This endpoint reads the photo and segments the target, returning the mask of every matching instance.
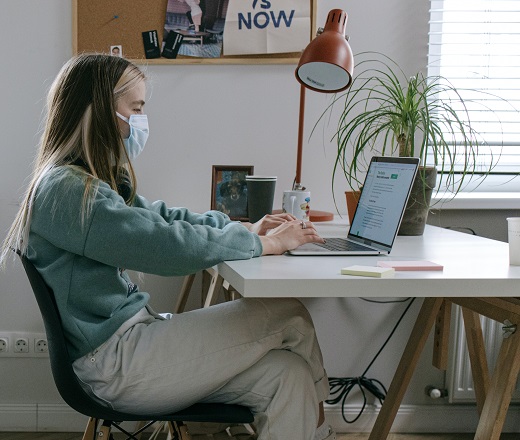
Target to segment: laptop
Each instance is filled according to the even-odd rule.
[[[373,157],[370,162],[360,198],[347,237],[325,238],[326,243],[308,243],[288,252],[291,255],[303,256],[308,255],[377,255],[390,253],[404,213],[419,164],[419,158],[385,157]]]

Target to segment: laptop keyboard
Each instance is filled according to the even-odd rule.
[[[329,238],[323,243],[314,243],[314,244],[329,250],[334,251],[352,251],[367,250],[371,249],[366,246],[353,242],[347,240],[342,238]]]

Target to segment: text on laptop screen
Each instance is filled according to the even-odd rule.
[[[411,183],[414,178],[416,165],[412,163],[401,163],[373,162],[369,168],[353,222],[350,229],[349,234],[381,243],[385,245],[392,245],[396,230],[404,209],[403,202],[406,198],[410,189]]]

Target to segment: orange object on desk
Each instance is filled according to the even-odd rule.
[[[310,212],[310,221],[313,222],[317,222],[332,221],[334,218],[334,214],[330,212],[315,210],[311,209]],[[272,211],[273,214],[278,214],[282,213],[282,209],[277,209]]]

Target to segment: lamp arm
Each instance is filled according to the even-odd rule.
[[[296,174],[293,186],[293,190],[297,190],[302,189],[301,180],[301,172],[303,152],[303,144],[304,126],[305,104],[305,87],[301,84],[300,93],[299,123],[298,128],[297,153]]]

